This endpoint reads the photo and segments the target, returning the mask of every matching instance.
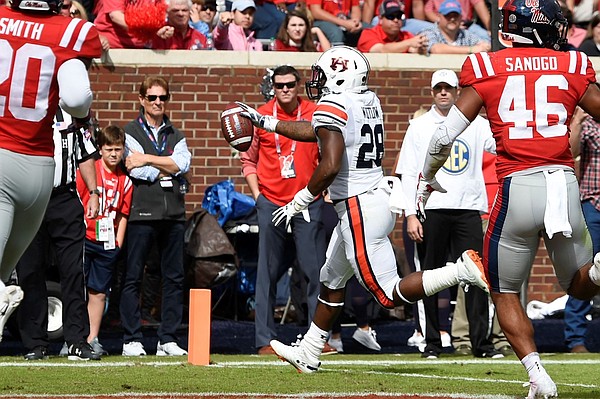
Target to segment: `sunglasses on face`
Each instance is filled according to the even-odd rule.
[[[397,19],[398,20],[402,20],[403,18],[403,13],[401,12],[396,12],[398,13],[386,14],[385,17],[386,19],[393,20]]]
[[[146,99],[150,102],[152,102],[156,101],[157,98],[161,100],[161,102],[165,102],[165,101],[169,100],[169,95],[145,95]]]
[[[201,10],[206,11],[211,11],[216,12],[216,6],[212,5],[203,5],[205,6],[201,6]]]
[[[276,82],[273,84],[275,88],[281,90],[285,87],[289,88],[287,89],[292,89],[296,87],[297,83],[296,81],[292,81],[288,82],[279,82],[281,83]]]
[[[71,5],[71,3],[63,3],[62,8],[64,10],[70,9]]]

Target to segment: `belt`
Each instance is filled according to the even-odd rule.
[[[51,196],[52,195],[53,196],[69,192],[74,192],[76,189],[75,183],[70,183],[70,184],[58,186],[53,188]]]

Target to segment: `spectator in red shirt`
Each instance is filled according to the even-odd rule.
[[[424,0],[404,0],[404,19],[402,25],[402,31],[409,32],[415,35],[419,35],[422,31],[433,28],[433,23],[426,20],[424,9]],[[364,23],[370,26],[376,26],[379,21],[379,16],[377,15],[377,11],[381,6],[384,0],[364,0],[362,8],[362,19]]]
[[[98,31],[107,39],[111,49],[122,48],[143,48],[145,43],[128,32],[129,28],[125,20],[125,12],[126,0],[103,0],[96,3],[95,11],[96,17],[94,21]]]
[[[333,46],[344,44],[350,46],[355,47],[358,41],[361,32],[363,28],[361,7],[360,9],[359,0],[307,0],[306,3],[314,19],[314,26],[320,28]]]
[[[187,50],[206,49],[206,37],[198,31],[190,27],[190,11],[192,7],[192,0],[171,0],[167,10],[167,25],[157,31],[157,36],[152,40],[152,49],[178,49]]]
[[[357,46],[358,50],[364,53],[370,52],[375,53],[387,53],[391,52],[400,53],[418,53],[425,54],[427,47],[427,38],[424,34],[415,36],[408,32],[401,31],[404,18],[404,4],[398,0],[384,0],[381,5],[379,11],[379,22],[375,27],[367,29],[362,33]]]
[[[275,50],[280,51],[312,52],[328,50],[331,46],[329,41],[319,27],[313,27],[305,11],[300,9],[297,9],[287,14],[278,32],[275,43]]]

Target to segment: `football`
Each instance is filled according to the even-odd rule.
[[[229,103],[221,115],[221,129],[225,139],[232,147],[240,151],[247,151],[250,147],[253,139],[254,127],[249,119],[239,114],[244,110],[235,103]]]

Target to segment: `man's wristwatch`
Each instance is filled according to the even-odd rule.
[[[98,189],[94,189],[89,191],[90,196],[95,194],[99,196],[100,196],[100,191]]]

